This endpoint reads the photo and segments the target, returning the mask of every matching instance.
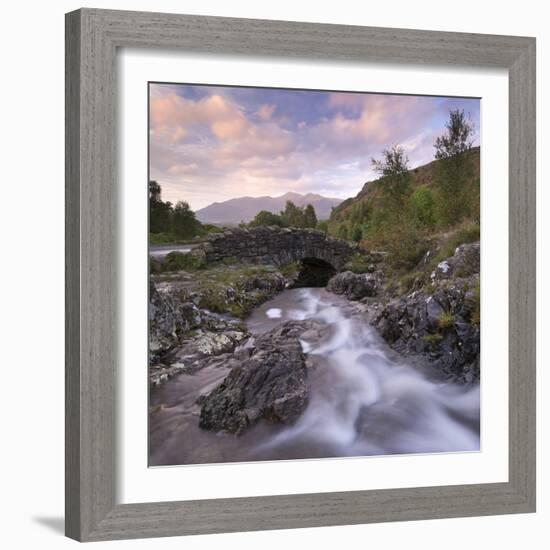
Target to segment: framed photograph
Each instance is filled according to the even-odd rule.
[[[535,40],[531,38],[84,9],[66,17],[66,535],[84,541],[535,512]]]

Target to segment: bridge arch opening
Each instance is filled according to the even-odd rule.
[[[299,260],[299,271],[298,276],[293,287],[325,287],[331,277],[335,275],[337,271],[333,265],[326,261],[318,258],[308,257]]]

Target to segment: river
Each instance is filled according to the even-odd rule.
[[[310,400],[306,410],[293,426],[277,426],[260,423],[239,437],[205,431],[198,427],[199,406],[195,402],[200,393],[207,393],[225,377],[228,369],[208,367],[193,375],[179,375],[150,393],[150,465],[166,465],[285,459],[470,451],[480,450],[479,424],[480,396],[479,387],[464,387],[439,381],[429,369],[402,358],[392,351],[357,311],[357,305],[320,288],[302,288],[284,291],[255,310],[246,322],[252,334],[260,334],[287,320],[316,319],[330,326],[329,336],[316,344],[302,342],[302,348],[316,361],[316,367],[309,373]]]
[[[172,244],[167,245],[154,245],[149,247],[149,254],[154,257],[159,259],[167,255],[168,253],[173,252],[187,253],[197,246],[196,244],[188,244],[184,245]]]

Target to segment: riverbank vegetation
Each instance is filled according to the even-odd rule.
[[[179,201],[174,205],[169,201],[162,201],[162,189],[159,183],[155,181],[149,181],[149,243],[155,245],[174,243],[183,244],[194,242],[210,233],[221,232],[222,228],[209,224],[203,224],[197,220],[194,213],[187,202]]]
[[[248,224],[241,224],[246,227],[266,227],[273,226],[303,228],[315,228],[319,225],[314,206],[309,203],[303,207],[298,206],[288,199],[285,206],[285,209],[278,214],[263,210],[258,213]]]
[[[403,274],[414,269],[428,251],[432,251],[431,263],[448,256],[460,244],[479,240],[480,228],[480,149],[472,147],[473,126],[462,111],[451,111],[443,133],[434,141],[435,161],[411,170],[405,150],[400,145],[383,150],[381,158],[372,160],[372,165],[380,179],[366,183],[357,196],[345,201],[334,209],[326,228],[330,235],[356,242],[364,249],[387,251],[388,263],[397,274]]]

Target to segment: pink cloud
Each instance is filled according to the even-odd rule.
[[[265,105],[261,105],[257,112],[257,114],[260,118],[261,119],[265,121],[269,121],[271,119],[276,107],[275,105],[271,105],[263,104]]]
[[[150,125],[152,134],[160,138],[164,138],[173,143],[182,139],[188,135],[190,126],[204,124],[209,128],[213,135],[222,140],[237,138],[245,134],[249,123],[238,106],[219,95],[208,96],[197,101],[187,100],[174,93],[157,95],[150,100]]]

